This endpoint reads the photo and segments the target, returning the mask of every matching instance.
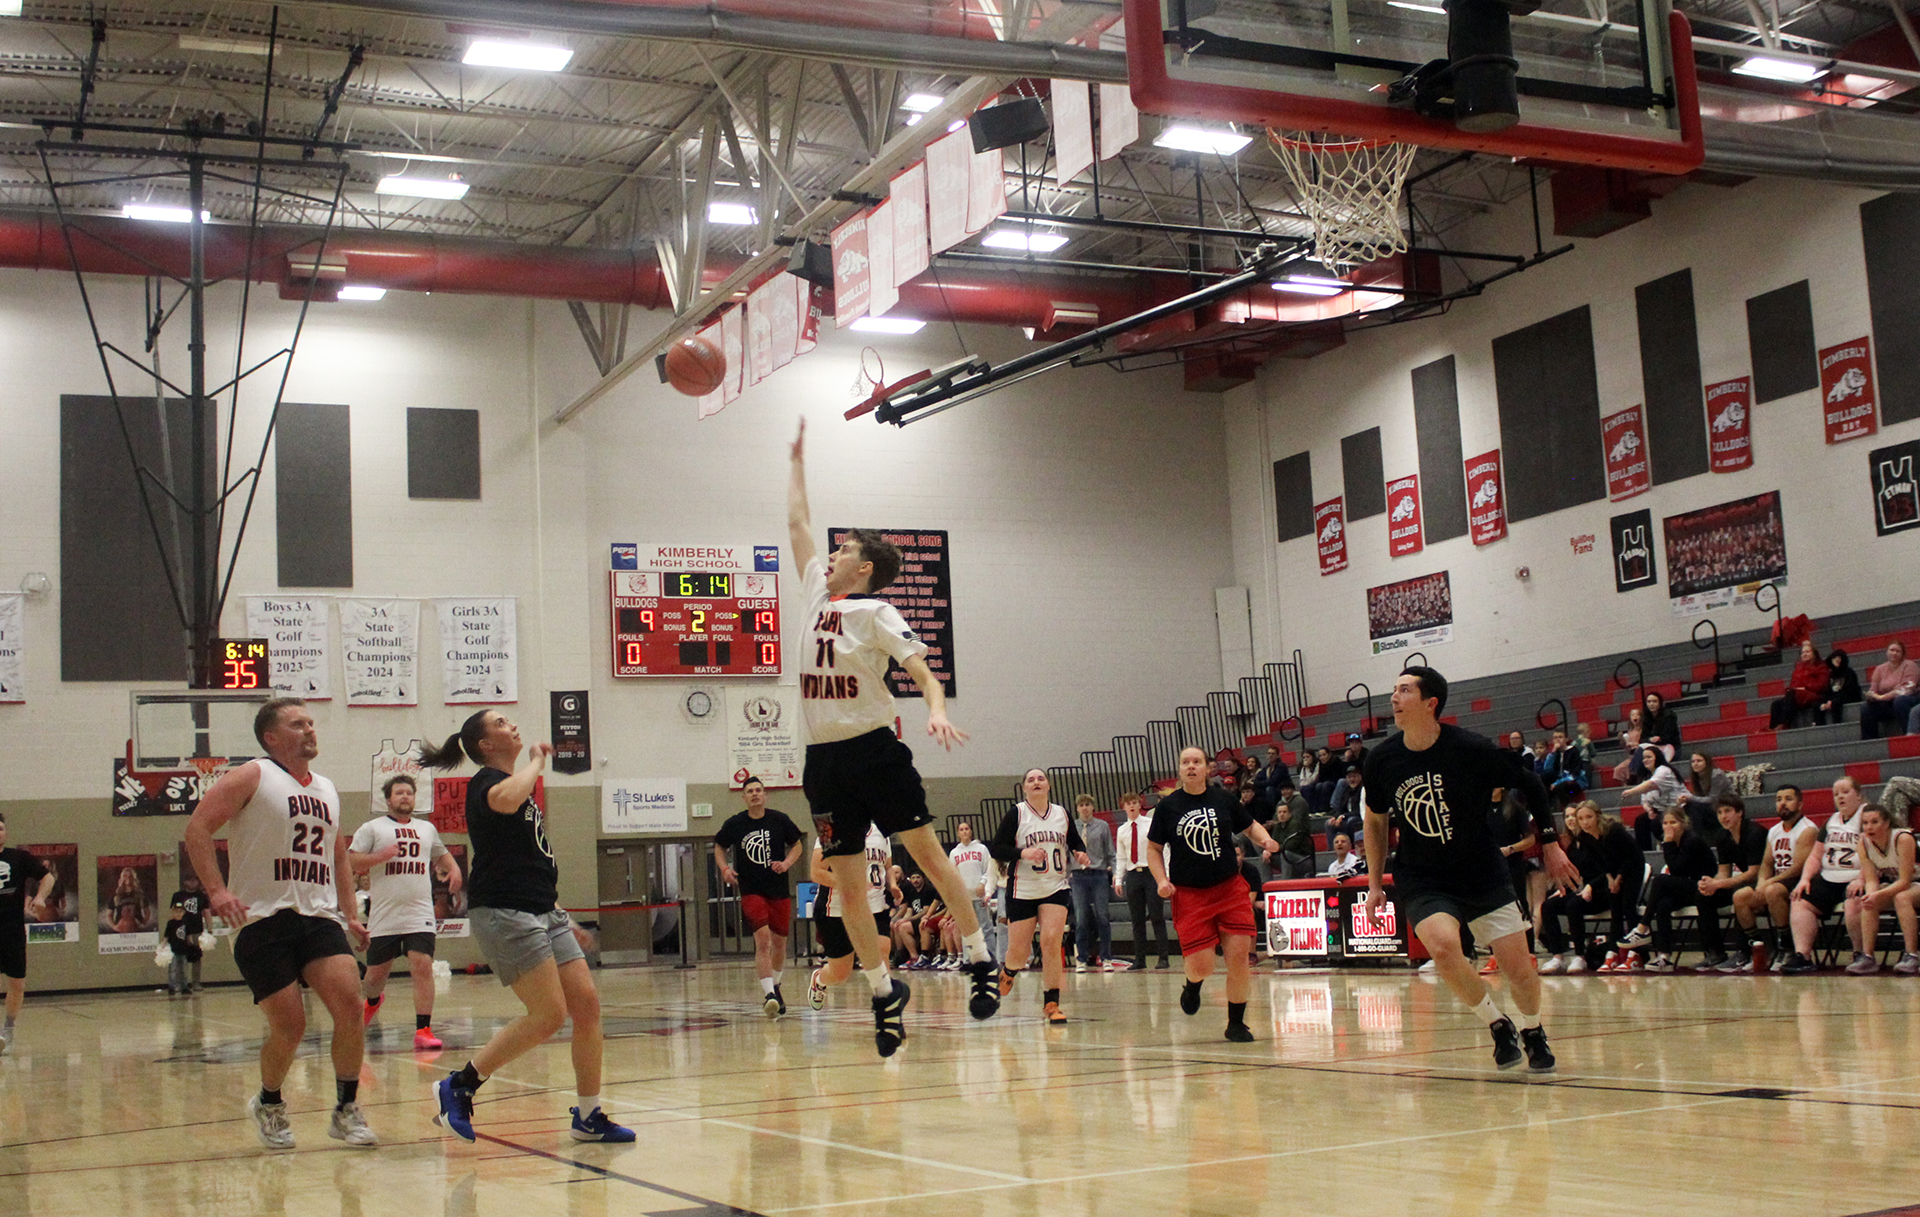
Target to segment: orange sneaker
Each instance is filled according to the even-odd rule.
[[[1002,998],[1010,995],[1014,987],[1016,973],[1007,969],[1003,965],[999,972],[999,991]]]
[[[1496,974],[1500,971],[1496,959],[1490,956],[1486,962],[1479,970],[1479,975],[1487,975]]]
[[[384,1002],[384,994],[377,997],[363,1000],[363,1026],[369,1025],[376,1015]]]
[[[1068,1020],[1058,1004],[1054,1002],[1047,1002],[1044,1007],[1043,1013],[1048,1024],[1053,1025],[1065,1024]]]
[[[433,1034],[430,1028],[420,1028],[415,1031],[413,1039],[413,1047],[417,1050],[437,1050],[444,1047],[443,1042]]]

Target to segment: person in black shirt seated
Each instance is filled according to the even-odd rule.
[[[1641,743],[1658,745],[1667,759],[1673,760],[1681,743],[1681,734],[1675,713],[1666,709],[1663,695],[1654,690],[1648,690],[1643,694]]]
[[[741,789],[746,808],[728,819],[713,839],[713,856],[724,884],[737,886],[742,894],[741,912],[754,940],[756,971],[762,991],[763,1011],[770,1018],[788,1012],[779,985],[792,923],[792,903],[787,875],[801,856],[805,836],[785,813],[766,807],[766,787],[760,778],[748,775]]]
[[[1744,799],[1730,792],[1720,796],[1714,809],[1720,828],[1713,841],[1720,865],[1718,875],[1700,880],[1695,904],[1699,911],[1700,934],[1705,957],[1700,969],[1736,973],[1743,961],[1727,956],[1719,911],[1733,904],[1736,892],[1755,887],[1767,852],[1767,830],[1747,819]]]
[[[1662,852],[1666,863],[1664,873],[1654,876],[1649,885],[1645,907],[1639,924],[1618,943],[1622,949],[1636,950],[1651,943],[1655,951],[1647,962],[1647,972],[1670,973],[1675,970],[1675,948],[1671,920],[1674,911],[1696,902],[1701,881],[1716,876],[1720,866],[1710,845],[1694,832],[1686,810],[1675,807],[1664,812]]]
[[[1541,930],[1550,958],[1539,968],[1542,974],[1575,974],[1587,972],[1595,961],[1587,957],[1592,948],[1587,939],[1585,920],[1588,916],[1609,911],[1613,905],[1600,848],[1603,813],[1599,805],[1588,799],[1569,809],[1561,846],[1579,873],[1579,880],[1558,882],[1550,891],[1542,905]]]
[[[1279,848],[1264,828],[1250,818],[1236,797],[1207,785],[1208,756],[1201,749],[1189,746],[1179,756],[1180,786],[1162,798],[1154,810],[1147,857],[1161,896],[1171,898],[1186,979],[1179,999],[1181,1011],[1190,1016],[1198,1013],[1202,983],[1213,973],[1216,944],[1226,957],[1228,1018],[1225,1039],[1242,1044],[1254,1038],[1244,1019],[1251,986],[1251,947],[1256,930],[1251,891],[1243,875],[1233,838],[1242,832],[1268,856]]]
[[[1557,843],[1546,790],[1525,759],[1475,734],[1438,721],[1447,699],[1446,679],[1428,666],[1407,668],[1397,679],[1390,700],[1399,733],[1373,749],[1365,769],[1366,826],[1364,840],[1369,873],[1367,912],[1378,916],[1385,902],[1383,876],[1391,870],[1399,910],[1434,960],[1436,970],[1451,990],[1489,1024],[1497,1068],[1510,1069],[1525,1059],[1534,1073],[1549,1072],[1556,1066],[1539,1016],[1541,987],[1526,936],[1527,920],[1490,829],[1490,813],[1507,790],[1518,790],[1541,840],[1548,877],[1576,883],[1580,876]],[[1512,995],[1520,1026],[1499,1009],[1462,946],[1462,929],[1490,947]],[[1399,829],[1398,851],[1390,867],[1386,856],[1390,830]]]
[[[599,996],[583,950],[585,936],[558,905],[558,872],[534,790],[554,749],[540,742],[524,749],[518,728],[495,710],[476,711],[441,747],[423,752],[422,765],[436,770],[457,767],[463,756],[482,768],[467,785],[465,807],[472,858],[468,888],[470,932],[495,975],[524,1003],[527,1012],[498,1030],[467,1064],[436,1084],[437,1122],[471,1143],[474,1093],[491,1074],[557,1034],[570,1017],[573,1025],[571,1053],[580,1105],[572,1109],[571,1137],[580,1141],[633,1142],[636,1134],[608,1119],[600,1104],[603,1043]]]

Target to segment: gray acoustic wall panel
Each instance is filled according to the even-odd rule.
[[[169,452],[163,451],[161,419],[154,399],[122,398],[125,438],[111,397],[65,394],[61,397],[60,538],[60,648],[62,681],[183,681],[187,678],[186,639],[166,574],[170,565],[180,578],[178,545],[191,543],[186,522],[159,488],[173,471],[172,487],[184,498],[190,485],[191,432],[186,402],[168,400],[165,423]],[[136,459],[151,471],[146,483],[160,522],[158,537],[142,505],[140,486],[128,453],[129,439]],[[211,438],[204,448],[210,494],[215,468]]]
[[[1456,373],[1454,356],[1447,357],[1413,369],[1411,375],[1419,466],[1423,540],[1429,544],[1465,535],[1469,528]]]
[[[350,444],[350,411],[348,405],[284,403],[280,410],[275,438],[277,501],[278,580],[281,587],[349,587],[353,586],[352,487]]]
[[[1820,385],[1808,282],[1804,280],[1746,300],[1754,399],[1757,405],[1816,388]]]
[[[1313,535],[1314,519],[1310,453],[1300,452],[1273,463],[1274,490],[1278,543],[1299,537]]]
[[[1652,483],[1659,485],[1709,472],[1708,433],[1690,268],[1635,287],[1647,435]]]
[[[1590,310],[1585,305],[1492,340],[1509,521],[1516,522],[1604,498],[1607,493]]]
[[[1882,426],[1920,418],[1920,198],[1895,192],[1862,204],[1860,210],[1872,330],[1874,334]],[[1837,333],[1836,342],[1853,336]]]
[[[416,499],[453,499],[476,500],[481,499],[480,416],[476,409],[408,408],[407,413],[408,495]]]
[[[1348,523],[1385,512],[1385,493],[1380,429],[1376,427],[1343,438],[1341,442],[1344,508]]]

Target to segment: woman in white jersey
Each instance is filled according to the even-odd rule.
[[[1027,770],[1022,782],[1023,799],[1007,812],[988,848],[992,857],[1008,867],[1008,947],[1000,974],[1001,995],[1010,994],[1016,973],[1029,964],[1035,928],[1038,923],[1044,990],[1043,1012],[1048,1022],[1056,1025],[1067,1020],[1058,1003],[1064,968],[1062,940],[1070,903],[1067,878],[1069,855],[1083,866],[1088,862],[1078,830],[1063,806],[1049,802],[1050,780],[1041,768]]]
[[[1849,931],[1860,952],[1846,970],[1853,975],[1866,975],[1879,971],[1876,947],[1881,915],[1891,907],[1896,913],[1904,937],[1903,954],[1895,970],[1906,969],[1901,975],[1920,971],[1920,954],[1916,954],[1916,926],[1912,902],[1901,905],[1901,898],[1912,890],[1916,845],[1912,831],[1894,826],[1891,812],[1878,803],[1867,803],[1861,812],[1862,890],[1858,896],[1848,898],[1845,915]]]
[[[834,887],[831,869],[827,866],[824,842],[817,841],[810,861],[810,878],[830,894],[825,914],[816,920],[821,950],[828,961],[811,974],[808,997],[810,1008],[823,1010],[828,987],[848,979],[854,970],[856,955],[843,923],[845,912],[840,892]],[[887,898],[891,880],[891,846],[888,838],[871,825],[865,839],[864,856],[866,867],[866,906],[878,933],[884,936],[889,932]]]
[[[1812,956],[1822,921],[1863,888],[1860,873],[1860,817],[1866,803],[1858,781],[1846,774],[1833,783],[1834,812],[1826,821],[1824,844],[1811,852],[1794,892],[1790,916],[1795,950],[1782,969],[1782,974],[1801,975],[1818,970]],[[1856,963],[1865,952],[1857,937],[1853,944]]]

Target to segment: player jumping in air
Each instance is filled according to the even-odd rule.
[[[948,750],[968,737],[947,719],[943,688],[926,663],[927,648],[893,606],[875,597],[899,573],[900,551],[875,532],[855,529],[823,562],[813,535],[804,477],[804,419],[791,449],[788,519],[793,559],[803,573],[808,629],[803,641],[800,690],[808,737],[803,783],[815,818],[831,822],[828,862],[844,906],[857,909],[868,891],[864,842],[872,826],[905,845],[956,920],[972,982],[969,1011],[976,1020],[991,1017],[1000,1005],[997,978],[967,887],[938,841],[910,749],[893,735],[895,705],[884,676],[891,658],[918,686],[927,705],[927,734]],[[909,986],[889,975],[886,949],[870,920],[853,915],[843,922],[872,992],[879,1055],[891,1057],[905,1037],[903,1013],[910,997]]]
[[[1525,1058],[1532,1073],[1550,1072],[1556,1064],[1540,1021],[1541,984],[1526,939],[1527,920],[1490,827],[1490,811],[1510,788],[1517,792],[1533,818],[1549,878],[1579,884],[1580,876],[1557,843],[1546,789],[1527,763],[1482,737],[1438,721],[1447,699],[1446,679],[1430,668],[1415,665],[1399,675],[1390,698],[1398,734],[1372,750],[1365,764],[1365,847],[1368,875],[1367,912],[1375,916],[1384,904],[1383,876],[1391,870],[1398,908],[1434,960],[1436,969],[1449,988],[1489,1024],[1497,1067],[1510,1070]],[[1475,941],[1489,944],[1510,990],[1520,1028],[1501,1010],[1462,947],[1461,928],[1469,927]],[[1386,851],[1390,826],[1399,832],[1398,854],[1389,868]]]

